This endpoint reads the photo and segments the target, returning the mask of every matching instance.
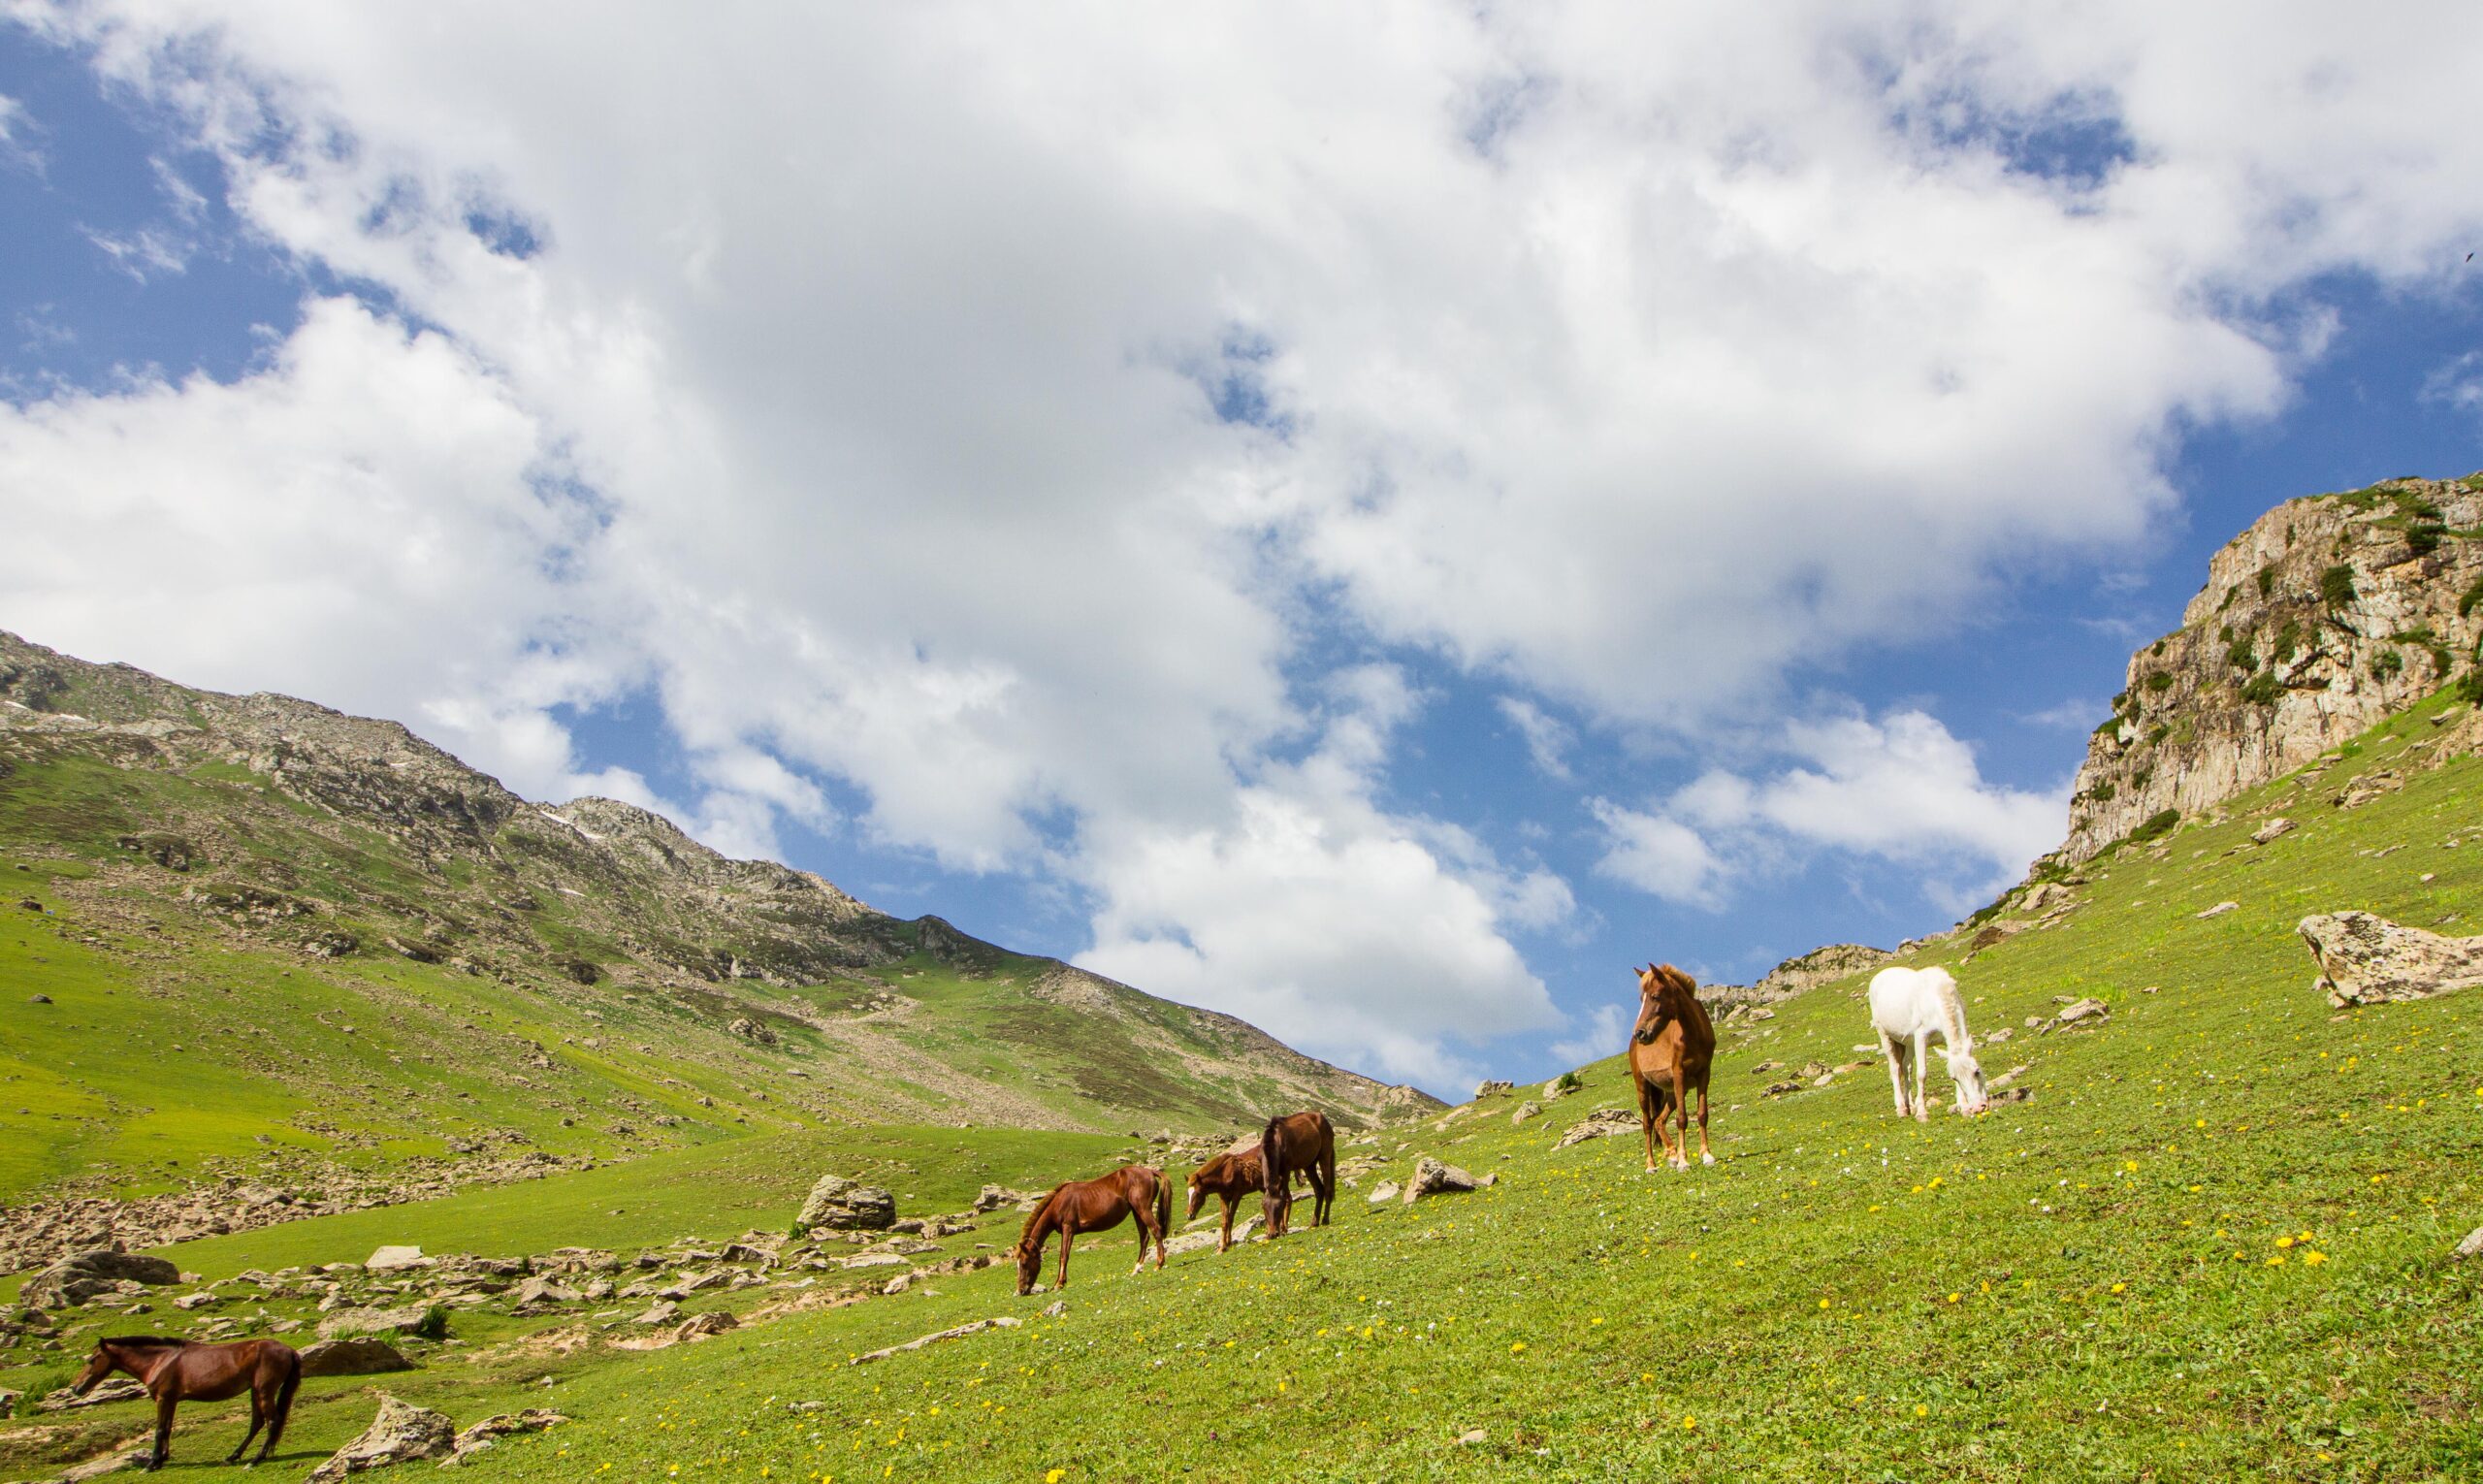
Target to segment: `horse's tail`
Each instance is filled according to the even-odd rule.
[[[276,1447],[287,1423],[304,1371],[304,1361],[299,1351],[287,1346],[284,1351],[285,1373],[279,1385],[271,1415],[268,1419],[269,1431],[261,1454],[264,1459]]]
[[[1173,1199],[1169,1176],[1158,1175],[1156,1185],[1156,1207],[1158,1230],[1157,1247],[1160,1260],[1172,1222]]]

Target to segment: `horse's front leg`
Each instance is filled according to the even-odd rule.
[[[1062,1244],[1055,1289],[1065,1289],[1067,1282],[1071,1249],[1074,1240],[1074,1232],[1065,1226],[1062,1230]]]
[[[1668,1151],[1672,1157],[1672,1166],[1677,1171],[1689,1170],[1688,1147],[1691,1118],[1689,1101],[1690,1090],[1685,1080],[1676,1075],[1676,1118],[1679,1134],[1678,1149],[1668,1145]]]
[[[1220,1197],[1222,1205],[1222,1214],[1218,1251],[1220,1255],[1228,1251],[1232,1242],[1232,1233],[1236,1203],[1230,1196]]]
[[[1702,1084],[1698,1090],[1698,1126],[1701,1149],[1701,1164],[1711,1166],[1716,1163],[1709,1145],[1708,1128],[1709,1110],[1707,1087]]]
[[[1632,1076],[1637,1091],[1644,1147],[1644,1171],[1652,1174],[1656,1169],[1655,1152],[1655,1132],[1651,1111],[1652,1105],[1649,1083],[1633,1065]]]
[[[229,1464],[240,1460],[261,1429],[265,1415],[273,1407],[271,1403],[263,1402],[259,1385],[254,1381],[251,1391],[251,1412],[249,1429],[225,1461]]]
[[[161,1468],[169,1462],[169,1441],[178,1399],[177,1392],[168,1387],[164,1394],[157,1399],[157,1424],[153,1446],[148,1463],[144,1467],[150,1471]]]
[[[1918,1121],[1929,1121],[1928,1077],[1927,1072],[1928,1032],[1918,1032],[1913,1040],[1912,1058],[1914,1069],[1915,1095],[1913,1113]]]

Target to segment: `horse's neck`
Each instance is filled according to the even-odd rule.
[[[1043,1201],[1029,1218],[1022,1232],[1019,1246],[1038,1252],[1059,1221],[1056,1211],[1058,1198],[1056,1192]]]
[[[1959,994],[1952,986],[1944,984],[1938,986],[1937,1000],[1948,1055],[1971,1054],[1971,1040],[1966,1024]]]
[[[178,1354],[178,1346],[113,1346],[108,1351],[116,1367],[126,1371],[144,1384],[151,1384],[154,1372],[164,1364]]]

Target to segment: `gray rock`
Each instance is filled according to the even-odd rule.
[[[1511,1091],[1513,1084],[1507,1081],[1486,1080],[1478,1084],[1473,1095],[1476,1099]]]
[[[521,1412],[498,1414],[472,1425],[456,1435],[449,1464],[461,1464],[470,1455],[493,1447],[500,1437],[544,1430],[569,1421],[566,1416],[547,1409],[529,1408]]]
[[[1556,1151],[1597,1138],[1636,1131],[1640,1125],[1637,1114],[1629,1110],[1618,1108],[1604,1108],[1595,1112],[1566,1131],[1553,1147]]]
[[[1401,1193],[1401,1186],[1394,1181],[1383,1181],[1375,1186],[1367,1199],[1370,1204],[1378,1205],[1384,1204],[1397,1200]]]
[[[2279,816],[2269,820],[2253,832],[2251,838],[2254,843],[2262,845],[2270,843],[2296,828],[2295,822],[2288,818]]]
[[[393,1372],[415,1369],[411,1361],[386,1342],[367,1336],[318,1341],[301,1351],[304,1376],[353,1375]]]
[[[551,1307],[580,1302],[582,1295],[554,1279],[539,1275],[526,1278],[516,1289],[516,1305],[521,1310]]]
[[[316,1332],[322,1339],[353,1335],[369,1335],[388,1332],[410,1333],[423,1321],[427,1306],[416,1305],[396,1308],[348,1307],[336,1310],[320,1321]]]
[[[370,1428],[307,1475],[306,1484],[329,1484],[351,1473],[408,1462],[443,1458],[455,1449],[458,1434],[452,1421],[442,1413],[408,1403],[381,1392],[378,1412]]]
[[[432,1266],[435,1260],[427,1258],[418,1245],[383,1245],[376,1249],[364,1263],[365,1270],[371,1273],[387,1273]]]
[[[1048,1318],[1061,1318],[1070,1310],[1066,1300],[1056,1300],[1042,1311],[1042,1316]]]
[[[1522,1124],[1532,1118],[1540,1115],[1542,1112],[1541,1105],[1532,1100],[1525,1100],[1517,1109],[1513,1110],[1509,1120],[1513,1126]]]
[[[671,1323],[678,1317],[680,1311],[677,1304],[669,1300],[657,1303],[630,1322],[644,1326],[660,1326]]]
[[[822,1228],[836,1231],[884,1230],[892,1225],[897,1215],[894,1197],[885,1189],[860,1184],[844,1177],[825,1175],[812,1187],[795,1224],[805,1232]]]
[[[2321,970],[2313,984],[2337,1007],[2423,999],[2483,984],[2483,937],[2450,938],[2397,924],[2368,912],[2350,911],[2304,918],[2298,927]]]
[[[2453,1257],[2457,1260],[2464,1260],[2483,1255],[2483,1227],[2479,1227],[2465,1237],[2454,1250]]]
[[[2100,1024],[2111,1016],[2110,1007],[2099,999],[2089,997],[2078,999],[2067,1005],[2044,1027],[2046,1033],[2053,1029],[2081,1024]]]
[[[720,1309],[696,1314],[681,1324],[675,1332],[675,1339],[685,1342],[708,1338],[738,1327],[739,1321],[733,1314]]]
[[[118,1376],[105,1381],[81,1397],[68,1387],[61,1387],[48,1394],[36,1406],[37,1411],[55,1412],[145,1399],[145,1387],[133,1377]]]
[[[1548,1104],[1581,1088],[1583,1083],[1575,1072],[1566,1072],[1545,1083],[1540,1094],[1542,1101]]]
[[[36,1307],[56,1308],[81,1304],[105,1293],[118,1291],[117,1284],[168,1285],[181,1281],[178,1267],[164,1258],[99,1248],[76,1254],[28,1278],[20,1291],[20,1302]]]
[[[971,1204],[970,1210],[976,1213],[984,1213],[1007,1207],[1028,1210],[1042,1198],[1040,1194],[988,1183],[983,1186]]]
[[[1469,1173],[1424,1154],[1419,1157],[1401,1198],[1405,1205],[1435,1194],[1473,1191],[1484,1184]]]
[[[2228,900],[2218,903],[2194,915],[2195,918],[2203,919],[2220,916],[2239,910],[2239,902]]]

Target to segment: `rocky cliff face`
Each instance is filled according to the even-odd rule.
[[[2112,716],[2094,734],[2077,780],[2064,859],[2083,861],[2120,839],[2168,824],[2301,766],[2448,683],[2472,683],[2483,628],[2483,474],[2457,481],[2393,480],[2360,491],[2290,500],[2267,513],[2211,558],[2208,583],[2186,607],[2182,627],[2134,655]]]

